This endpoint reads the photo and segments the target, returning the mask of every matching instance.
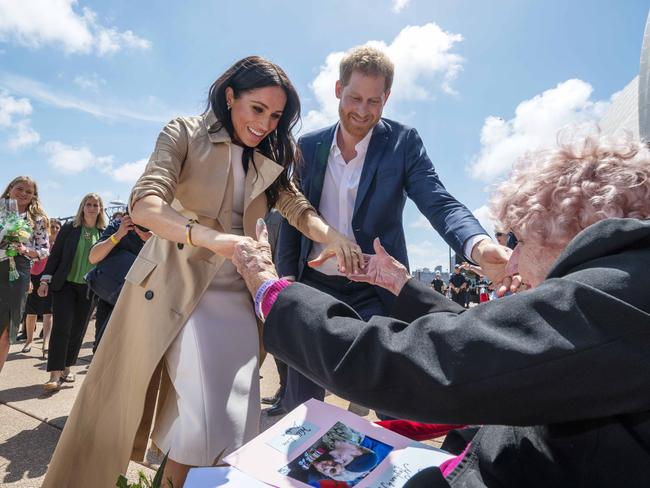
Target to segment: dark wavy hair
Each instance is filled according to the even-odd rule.
[[[270,159],[283,166],[284,171],[266,191],[266,195],[269,209],[275,206],[280,192],[284,190],[290,190],[290,174],[296,164],[297,148],[291,131],[300,120],[300,101],[296,90],[284,71],[277,65],[259,56],[249,56],[238,61],[222,74],[212,85],[209,91],[207,111],[212,108],[218,122],[208,129],[211,132],[218,132],[222,127],[226,129],[232,139],[236,138],[230,112],[227,108],[225,92],[228,87],[232,88],[235,98],[246,92],[270,86],[278,86],[284,90],[287,100],[282,115],[275,130],[261,141],[256,148],[244,147],[242,162],[245,169],[252,165],[257,173],[254,158],[255,149]]]

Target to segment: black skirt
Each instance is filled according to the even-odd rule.
[[[33,287],[32,293],[27,296],[26,307],[25,314],[43,315],[52,313],[52,294],[50,293],[44,297],[40,297],[37,292],[40,285],[40,279],[42,274],[37,275],[31,275],[31,280]]]
[[[22,256],[16,256],[14,259],[19,277],[14,281],[9,281],[9,259],[0,260],[0,335],[4,332],[5,328],[9,327],[9,335],[11,344],[15,343],[17,332],[23,316],[25,308],[27,293],[29,286],[31,265],[30,260]]]

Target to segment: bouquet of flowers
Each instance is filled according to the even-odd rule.
[[[24,219],[19,216],[15,200],[4,199],[0,199],[0,253],[9,258],[9,281],[14,281],[19,278],[14,259],[18,254],[17,250],[20,244],[24,244],[30,240],[32,234],[32,230],[27,220]]]

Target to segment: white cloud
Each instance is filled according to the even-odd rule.
[[[392,9],[395,13],[399,13],[410,4],[410,0],[392,0]]]
[[[488,233],[488,234],[494,238],[494,229],[497,222],[492,218],[490,210],[488,205],[483,205],[472,212],[479,222]]]
[[[593,89],[590,84],[578,79],[570,79],[528,100],[521,102],[516,108],[514,118],[507,120],[494,116],[487,117],[481,131],[481,149],[468,168],[471,176],[490,182],[508,171],[517,159],[528,151],[555,143],[558,130],[567,125],[599,120],[605,112],[609,102],[590,100]]]
[[[420,269],[425,267],[433,270],[437,265],[441,265],[445,268],[448,268],[449,259],[448,248],[443,245],[437,245],[428,240],[424,240],[415,244],[408,244],[407,249],[410,267],[411,270]]]
[[[97,48],[100,55],[108,54],[112,54],[117,52],[124,47],[146,50],[150,47],[150,42],[139,37],[129,30],[122,32],[120,32],[112,28],[110,29],[104,29],[98,33],[97,42]]]
[[[180,112],[166,108],[161,104],[155,108],[140,111],[124,106],[124,102],[107,102],[100,104],[87,101],[55,90],[47,85],[32,79],[8,73],[0,73],[0,88],[5,87],[14,92],[21,94],[48,105],[60,108],[76,110],[96,116],[112,119],[120,119],[125,118],[148,122],[165,123]],[[143,102],[150,106],[149,98]]]
[[[84,90],[94,92],[98,92],[101,86],[105,85],[106,81],[95,73],[91,75],[80,75],[75,77],[73,81],[77,85]]]
[[[394,81],[388,108],[393,104],[402,101],[417,101],[432,100],[437,89],[449,94],[455,93],[451,85],[462,69],[463,58],[459,55],[451,52],[455,44],[463,39],[461,35],[446,32],[433,22],[420,26],[406,26],[389,45],[382,41],[369,41],[365,44],[386,52],[395,65]],[[307,131],[336,122],[338,115],[338,101],[335,96],[335,83],[338,78],[339,64],[345,52],[334,52],[329,54],[310,87],[314,94],[318,108],[309,111],[303,120],[303,129]]]
[[[140,38],[130,30],[120,31],[114,27],[106,27],[99,22],[96,13],[87,7],[76,9],[78,0],[0,0],[0,40],[11,41],[27,47],[34,48],[52,44],[61,47],[66,53],[79,54],[88,54],[94,52],[100,55],[112,54],[124,48],[147,49],[151,46],[150,41]]]
[[[32,112],[32,107],[30,101],[25,98],[17,99],[8,95],[8,93],[4,91],[0,91],[0,127],[9,127],[12,125],[14,116],[29,116]]]
[[[133,184],[142,174],[148,161],[148,158],[144,158],[137,161],[123,164],[117,167],[111,169],[110,174],[116,181],[131,184]]]
[[[88,147],[74,147],[66,145],[56,141],[50,141],[44,145],[44,151],[48,154],[50,163],[55,169],[67,174],[75,174],[91,168],[96,168],[106,172],[112,168],[114,158],[111,156],[103,156],[99,157],[94,155]]]
[[[29,100],[25,98],[16,99],[3,90],[0,90],[0,128],[9,133],[7,145],[10,149],[15,150],[29,146],[38,143],[40,139],[40,135],[31,126],[31,120],[27,116],[31,115],[33,109]]]
[[[56,141],[51,141],[46,143],[43,149],[48,156],[48,161],[53,168],[65,174],[77,174],[87,170],[94,169],[109,176],[117,182],[131,184],[135,182],[143,172],[148,160],[147,158],[141,159],[134,162],[128,162],[116,165],[114,156],[110,155],[104,156],[96,156],[87,146],[75,147]]]
[[[102,199],[105,207],[108,206],[110,201],[115,200],[116,196],[112,191],[106,190],[100,190],[98,193]]]
[[[420,229],[430,230],[432,228],[430,223],[426,217],[424,215],[420,214],[417,220],[409,224],[409,228]]]
[[[40,141],[40,134],[31,127],[31,121],[28,119],[23,119],[15,124],[14,129],[14,133],[10,138],[8,143],[9,149],[16,150],[36,144]]]

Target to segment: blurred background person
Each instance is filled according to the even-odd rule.
[[[146,241],[151,237],[152,233],[135,225],[129,215],[119,212],[118,217],[113,219],[103,232],[98,241],[91,249],[89,255],[90,264],[96,265],[95,272],[103,265],[104,276],[108,276],[106,284],[100,291],[94,289],[97,303],[95,321],[95,340],[93,348],[94,353],[98,346],[113,309],[127,273]],[[89,284],[92,290],[91,280],[89,276]],[[89,275],[94,275],[92,271]]]
[[[517,244],[517,239],[515,235],[512,231],[506,231],[500,227],[496,226],[494,229],[494,233],[497,240],[500,245],[505,246],[511,249],[515,248]]]
[[[27,298],[25,327],[26,331],[26,347],[32,342],[37,322],[38,316],[42,316],[42,321],[43,327],[41,335],[43,340],[42,353],[43,359],[47,355],[49,339],[52,325],[52,298],[51,293],[43,297],[38,295],[38,290],[48,257],[32,261],[31,278],[32,285],[31,290]],[[51,248],[55,241],[61,227],[60,221],[53,218],[49,220],[49,227],[48,240]]]
[[[84,277],[93,266],[88,259],[91,248],[97,241],[102,231],[107,226],[102,198],[97,193],[90,193],[84,196],[73,220],[63,225],[55,243],[41,279],[38,292],[41,297],[51,292],[54,318],[52,331],[49,343],[47,370],[50,374],[50,378],[44,385],[45,390],[58,390],[63,382],[74,382],[75,377],[69,368],[76,363],[88,322],[91,308],[91,300],[88,296],[86,283]]]
[[[449,286],[451,293],[451,299],[456,303],[466,308],[466,295],[468,286],[468,282],[465,276],[461,272],[461,267],[458,263],[454,267],[454,273],[450,276],[449,281]]]
[[[442,279],[440,271],[436,271],[435,274],[434,278],[431,282],[431,287],[436,291],[444,295],[446,290],[446,287],[444,282]]]
[[[499,244],[503,246],[507,246],[508,238],[508,233],[503,230],[502,228],[498,226],[494,228],[494,234],[496,239]]]
[[[1,198],[16,200],[18,214],[28,222],[32,230],[31,236],[28,242],[24,244],[18,244],[16,248],[18,255],[14,257],[15,266],[18,273],[18,278],[14,280],[9,280],[9,260],[4,253],[0,261],[0,372],[3,367],[8,353],[10,344],[15,342],[18,328],[24,314],[26,299],[30,281],[31,260],[46,258],[50,249],[47,237],[48,218],[40,203],[36,181],[27,176],[18,176],[11,181],[2,194]],[[31,340],[22,348],[25,353],[31,351]]]

